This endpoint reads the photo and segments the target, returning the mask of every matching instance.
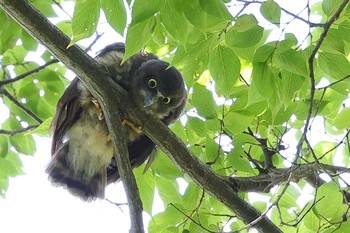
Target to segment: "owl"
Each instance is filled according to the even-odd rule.
[[[87,202],[98,198],[103,199],[105,195],[105,188],[108,184],[118,181],[119,175],[114,157],[115,153],[102,111],[96,99],[79,78],[75,78],[67,88],[59,100],[56,109],[50,128],[52,135],[51,159],[46,169],[49,179],[53,185],[65,187],[70,193]],[[99,53],[95,59],[107,69],[111,79],[125,89],[140,111],[157,118],[167,125],[173,123],[180,115],[186,103],[187,98],[185,86],[182,76],[179,71],[168,63],[159,59],[153,54],[140,51],[122,63],[126,45],[122,43],[117,43],[108,46]],[[125,124],[127,143],[130,161],[132,168],[142,165],[154,152],[156,146],[148,137]]]

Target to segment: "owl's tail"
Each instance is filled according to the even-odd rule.
[[[102,168],[100,172],[97,173],[93,176],[88,179],[84,176],[84,171],[77,173],[70,165],[68,159],[69,145],[67,141],[53,156],[46,170],[50,180],[53,185],[59,187],[61,186],[69,191],[73,195],[79,197],[85,201],[91,201],[97,198],[104,199],[105,189],[107,183],[106,172],[106,168]]]

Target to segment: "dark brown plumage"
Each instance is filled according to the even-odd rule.
[[[88,201],[98,198],[104,198],[104,191],[107,184],[117,181],[119,176],[115,161],[113,157],[114,151],[102,113],[95,99],[79,79],[75,78],[68,87],[58,102],[55,115],[51,124],[51,129],[53,133],[52,148],[52,158],[46,170],[52,183],[57,186],[62,186],[74,195]],[[180,115],[186,103],[186,93],[182,76],[175,67],[169,67],[169,63],[159,60],[154,54],[140,52],[131,57],[121,65],[122,60],[125,50],[124,44],[119,43],[108,46],[99,53],[96,60],[107,68],[111,78],[129,92],[134,101],[139,108],[161,120],[168,125],[175,121]],[[127,129],[129,155],[132,167],[136,167],[142,164],[154,151],[155,145],[147,136],[137,133],[126,125]]]

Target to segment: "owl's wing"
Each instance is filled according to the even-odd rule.
[[[79,97],[80,92],[78,89],[78,85],[79,79],[75,78],[66,89],[61,97],[58,102],[56,109],[56,111],[50,126],[50,131],[53,135],[51,150],[52,156],[60,147],[63,143],[65,133],[75,122],[80,116],[82,109],[81,102],[80,104]]]
[[[64,137],[67,131],[75,122],[79,118],[82,111],[82,107],[79,99],[80,93],[78,87],[79,79],[76,77],[70,84],[66,89],[63,94],[59,100],[57,105],[55,114],[51,123],[50,131],[53,135],[51,150],[52,155],[58,150],[63,143]],[[103,57],[109,52],[114,50],[125,54],[125,47],[124,43],[116,43],[105,47],[105,48],[100,51],[97,57]],[[99,62],[103,63],[103,59]]]

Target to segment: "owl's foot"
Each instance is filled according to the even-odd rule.
[[[99,120],[103,120],[104,118],[104,116],[101,108],[97,100],[96,99],[92,99],[91,101],[94,105],[98,111],[98,118]]]
[[[130,121],[126,119],[125,118],[122,122],[122,125],[127,125],[135,131],[136,133],[141,134],[142,132],[142,127],[140,126],[135,125],[135,124]]]

